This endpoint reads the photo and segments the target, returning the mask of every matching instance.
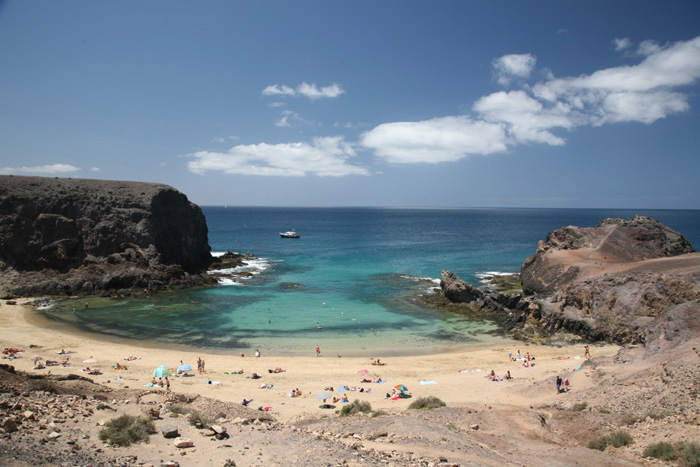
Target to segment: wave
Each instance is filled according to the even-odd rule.
[[[225,276],[216,278],[220,285],[242,285],[243,281],[248,280],[263,273],[275,263],[283,262],[280,260],[271,260],[267,258],[256,258],[252,259],[243,259],[243,265],[230,268],[225,268],[206,271],[208,274]],[[220,256],[225,253],[213,252],[213,256]]]

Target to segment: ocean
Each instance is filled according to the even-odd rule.
[[[497,325],[489,321],[470,318],[424,306],[419,298],[439,285],[441,270],[447,269],[473,284],[480,284],[486,275],[515,273],[550,231],[570,224],[590,228],[606,217],[650,216],[683,234],[696,248],[700,245],[700,211],[672,210],[516,209],[299,208],[245,207],[204,207],[212,253],[249,253],[259,258],[242,269],[248,277],[203,290],[180,291],[143,298],[90,299],[90,308],[84,309],[83,300],[66,300],[40,312],[43,318],[72,330],[151,345],[197,348],[234,355],[256,351],[274,355],[313,355],[317,344],[325,355],[372,356],[431,353],[491,342],[499,338]],[[302,236],[297,239],[282,239],[278,233],[294,229]],[[68,312],[76,305],[78,313]]]

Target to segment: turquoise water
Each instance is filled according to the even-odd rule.
[[[636,214],[652,216],[684,234],[695,245],[700,244],[700,211],[658,211],[509,209],[245,208],[204,207],[213,254],[229,251],[254,254],[261,259],[248,265],[249,278],[204,290],[175,292],[148,298],[102,299],[90,300],[90,308],[84,309],[84,300],[63,302],[42,313],[44,317],[77,330],[153,344],[202,348],[231,354],[250,353],[256,349],[269,354],[312,354],[316,344],[328,355],[389,355],[393,353],[427,353],[494,340],[497,327],[491,322],[471,319],[422,306],[419,298],[438,285],[441,270],[446,269],[475,284],[487,273],[515,273],[549,231],[567,225],[592,226],[606,217],[629,217]],[[279,233],[295,228],[301,235],[301,239],[281,239]],[[69,312],[77,304],[77,314]]]

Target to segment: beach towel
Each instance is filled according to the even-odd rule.
[[[340,401],[340,403],[349,403],[349,401]]]
[[[436,381],[420,381],[420,384],[424,385],[439,384]]]
[[[343,386],[339,386],[341,387],[338,387],[337,391],[340,392],[345,392],[346,390]]]
[[[581,365],[580,365],[576,367],[573,371],[577,371],[581,369]]]

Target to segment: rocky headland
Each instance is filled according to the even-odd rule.
[[[521,337],[543,337],[566,331],[592,341],[601,340],[622,344],[631,343],[646,344],[648,350],[653,351],[683,343],[700,334],[700,256],[683,236],[655,220],[647,217],[638,216],[628,219],[605,219],[594,228],[566,227],[550,232],[545,241],[540,241],[536,252],[523,263],[520,275],[522,293],[499,293],[472,286],[447,270],[442,273],[440,298],[444,303],[463,306],[472,313],[500,320],[508,330]]]
[[[216,278],[206,273],[208,269],[230,268],[241,264],[242,256],[230,254],[222,258],[211,257],[205,217],[200,208],[189,201],[184,194],[167,185],[152,183],[82,179],[11,176],[0,176],[0,297],[53,295],[108,294],[115,292],[138,293],[216,285]]]

